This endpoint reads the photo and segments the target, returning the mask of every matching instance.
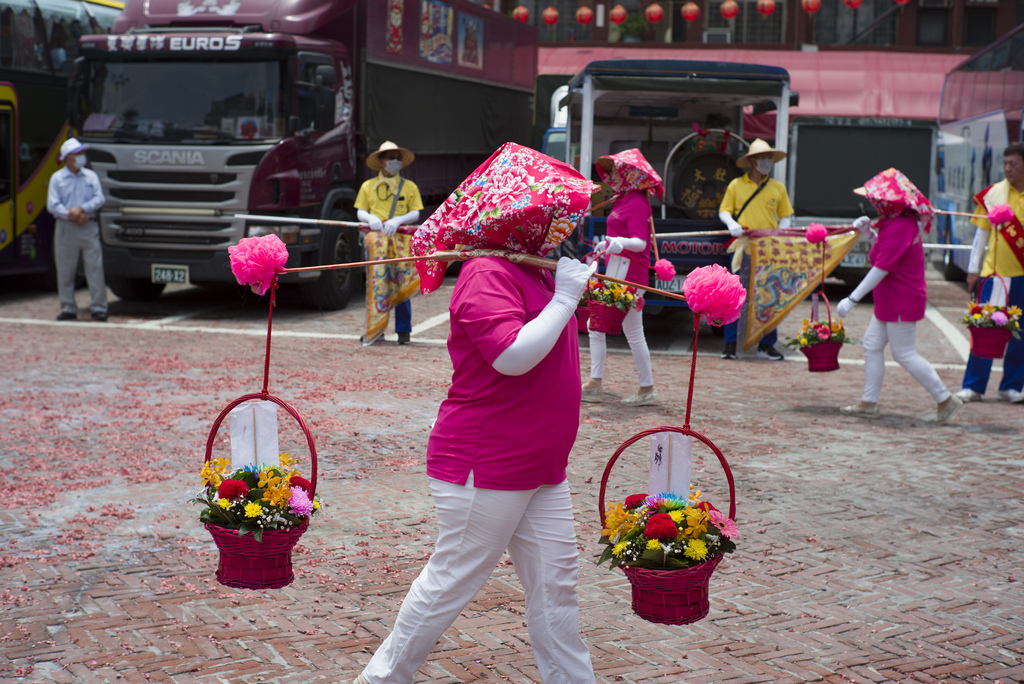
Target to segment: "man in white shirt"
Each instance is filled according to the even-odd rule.
[[[62,143],[59,156],[66,165],[51,176],[48,190],[47,209],[55,219],[54,249],[61,309],[57,321],[77,320],[77,305],[75,299],[75,285],[79,255],[82,257],[90,293],[90,308],[92,319],[99,322],[107,321],[108,309],[99,227],[94,217],[106,201],[97,174],[86,167],[87,159],[84,153],[87,147],[73,137]]]

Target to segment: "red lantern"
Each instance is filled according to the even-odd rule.
[[[559,18],[559,13],[554,6],[549,6],[545,9],[544,9],[541,16],[542,20],[545,24],[550,26],[556,24]]]
[[[739,6],[736,0],[727,0],[720,6],[720,12],[722,17],[728,20],[735,18],[739,13]],[[816,0],[818,1],[820,4],[820,0]]]
[[[627,19],[627,11],[620,3],[612,8],[609,14],[609,19],[616,24],[621,24]]]
[[[593,19],[594,14],[591,8],[586,6],[581,6],[576,12],[575,16],[577,21],[583,25],[589,25]]]
[[[519,5],[513,10],[512,14],[513,18],[521,22],[525,23],[529,21],[530,14],[528,9],[523,5]]]
[[[686,22],[694,21],[699,18],[700,14],[699,6],[691,1],[686,3],[685,3],[681,9],[681,16]]]
[[[757,0],[757,9],[760,14],[767,16],[773,14],[775,10],[776,6],[775,0]]]
[[[801,0],[801,7],[807,12],[811,14],[816,13],[820,9],[821,5],[821,0]]]
[[[657,3],[653,3],[645,9],[645,16],[648,22],[653,23],[657,23],[661,21],[664,15],[664,12],[661,6]]]
[[[851,9],[856,9],[861,6],[863,0],[844,0],[844,4]]]

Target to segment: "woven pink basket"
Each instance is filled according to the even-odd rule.
[[[808,368],[809,372],[828,372],[838,370],[840,367],[838,357],[843,342],[823,342],[812,346],[801,347],[800,350],[807,358],[809,363]]]
[[[718,554],[697,565],[681,569],[666,570],[643,568],[619,565],[632,585],[632,609],[639,617],[650,622],[664,624],[689,624],[700,620],[707,616],[710,608],[709,595],[709,580],[724,556]],[[728,517],[735,520],[735,490],[732,472],[723,454],[708,438],[686,426],[680,427],[663,426],[644,430],[623,442],[610,459],[603,474],[599,491],[599,510],[602,527],[605,523],[605,496],[608,479],[613,465],[626,448],[645,437],[662,432],[673,432],[691,436],[709,446],[716,455],[725,472],[729,488],[730,503]]]
[[[593,300],[588,300],[587,305],[590,316],[590,329],[599,332],[610,334],[617,335],[622,333],[621,325],[627,313],[621,310],[616,306]]]
[[[240,536],[238,530],[208,524],[204,527],[210,532],[220,553],[216,578],[223,585],[238,588],[261,590],[281,588],[291,583],[294,579],[291,556],[293,548],[308,526],[308,516],[299,526],[282,530],[263,530],[262,541],[257,542],[251,532]],[[210,462],[215,439],[220,426],[232,409],[248,400],[267,400],[278,404],[297,420],[306,438],[311,457],[309,498],[314,499],[317,479],[317,455],[311,432],[297,411],[281,399],[265,393],[254,393],[245,395],[231,402],[216,419],[207,442],[205,460]]]
[[[971,352],[976,356],[988,359],[1002,359],[1007,345],[1012,336],[1012,332],[1004,328],[991,328],[969,327],[971,335]]]

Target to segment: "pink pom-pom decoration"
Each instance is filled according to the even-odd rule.
[[[996,225],[1010,222],[1013,220],[1014,216],[1013,210],[1010,204],[1004,203],[993,206],[988,213],[988,219],[991,225]]]
[[[261,296],[265,294],[270,287],[276,272],[286,264],[288,257],[287,247],[276,234],[241,239],[237,245],[228,248],[231,270],[239,284],[251,286],[252,290]]]
[[[674,265],[666,259],[660,259],[655,263],[654,268],[657,280],[664,281],[670,281],[674,279],[676,273]]]
[[[739,277],[720,265],[713,264],[695,269],[687,275],[683,285],[683,291],[690,309],[698,315],[703,315],[708,322],[717,327],[739,320],[742,305],[746,298],[746,292]]]
[[[823,225],[819,223],[811,223],[806,230],[806,238],[810,243],[814,244],[823,242],[826,238],[828,233],[827,228]]]

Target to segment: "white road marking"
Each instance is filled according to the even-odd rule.
[[[944,317],[938,309],[929,304],[926,309],[925,315],[944,335],[965,362],[967,361],[970,353],[970,345],[969,341],[965,336],[962,328],[956,325]]]

